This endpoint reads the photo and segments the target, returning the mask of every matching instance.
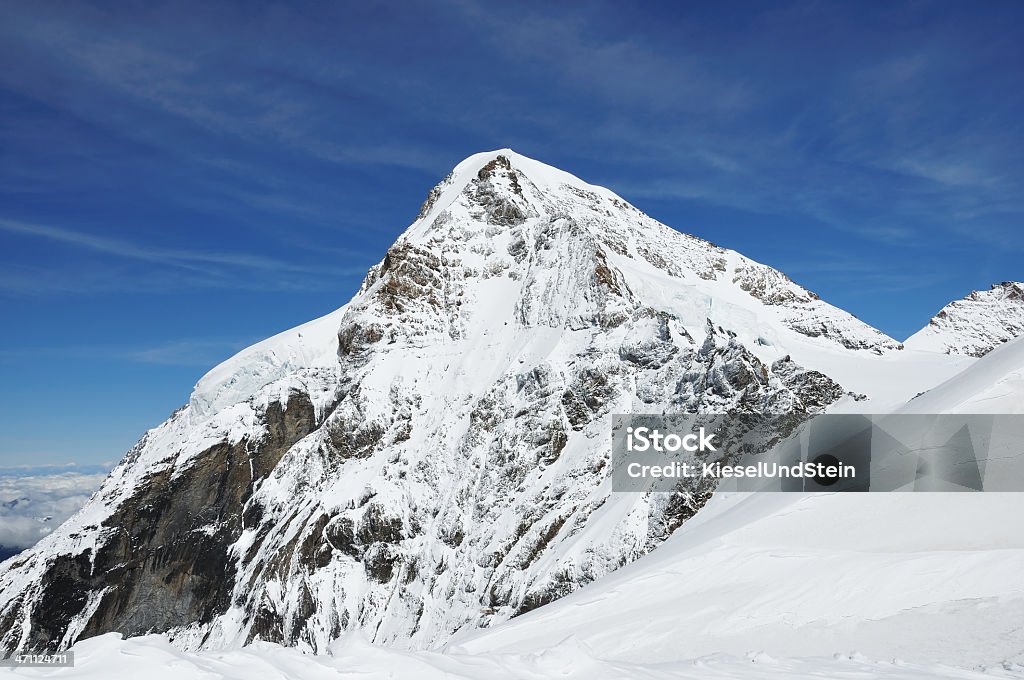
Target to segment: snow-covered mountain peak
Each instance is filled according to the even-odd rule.
[[[542,251],[557,252],[554,242],[574,241],[575,262],[585,261],[599,276],[575,279],[587,288],[593,281],[621,279],[617,290],[627,302],[638,285],[653,288],[635,278],[666,277],[688,292],[693,313],[688,322],[700,333],[708,316],[741,316],[732,323],[748,329],[765,327],[769,336],[779,326],[815,343],[881,352],[899,348],[899,343],[825,302],[778,271],[701,238],[676,231],[648,216],[611,191],[584,181],[573,175],[506,149],[470,156],[431,191],[415,222],[399,239],[396,247],[421,246],[444,254],[450,262],[471,263],[493,273],[503,269],[512,278],[522,277],[540,266],[565,269],[567,260],[543,256]],[[763,347],[771,343],[758,332],[744,340]],[[666,307],[677,307],[681,290],[673,290],[674,301],[658,299]],[[718,312],[708,313],[713,300]]]
[[[429,213],[435,213],[449,206],[452,201],[472,183],[490,181],[499,184],[516,181],[514,177],[527,178],[531,184],[542,191],[561,190],[566,187],[599,194],[611,199],[623,200],[612,192],[602,187],[590,184],[570,173],[505,148],[493,151],[477,153],[463,160],[430,192],[419,217],[427,218]],[[512,188],[512,193],[521,193],[520,189]]]
[[[509,149],[474,154],[458,164],[447,177],[430,191],[414,223],[403,237],[412,241],[428,239],[436,230],[438,220],[445,222],[456,216],[469,216],[480,219],[481,224],[504,226],[518,224],[528,218],[547,214],[552,197],[574,194],[593,203],[603,202],[625,204],[623,200],[607,189],[590,184],[569,173],[517,153]]]
[[[189,403],[137,443],[86,507],[31,551],[0,569],[0,650],[62,646],[107,631],[167,631],[184,647],[230,646],[260,638],[321,650],[345,630],[372,630],[375,641],[415,647],[440,643],[456,630],[491,625],[560,597],[652,549],[698,510],[711,489],[687,489],[674,496],[613,495],[608,481],[610,416],[617,412],[789,413],[799,418],[859,397],[903,400],[949,376],[959,358],[930,355],[924,371],[895,341],[822,300],[771,267],[659,223],[613,193],[504,149],[468,158],[432,191],[419,217],[368,273],[360,289],[343,308],[242,351],[200,379]]]
[[[978,357],[983,356],[996,347],[1024,334],[1024,282],[1002,282],[985,291],[974,291],[962,299],[949,303],[930,320],[928,325],[906,340],[906,346],[915,349]]]
[[[336,367],[340,336],[343,355],[383,339],[385,344],[405,340],[420,344],[486,335],[513,325],[581,329],[594,322],[609,328],[644,310],[670,312],[699,343],[709,317],[739,335],[741,341],[769,363],[789,353],[807,366],[819,362],[807,352],[853,349],[881,353],[899,348],[897,342],[827,303],[774,269],[694,236],[681,233],[651,218],[609,190],[508,149],[470,155],[430,192],[416,220],[398,239],[380,263],[371,268],[357,296],[343,309],[250,347],[208,373],[199,382],[190,400],[193,415],[206,416],[248,399],[268,385],[276,385],[279,394],[295,388],[307,393]],[[328,393],[315,390],[318,409],[325,405]]]

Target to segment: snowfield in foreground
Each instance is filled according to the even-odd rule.
[[[124,640],[117,634],[107,634],[75,644],[75,669],[17,669],[17,677],[134,678],[189,680],[228,678],[589,678],[1024,678],[1024,644],[1020,632],[1024,605],[1024,516],[1020,494],[720,494],[658,550],[568,597],[495,628],[470,634],[437,652],[412,652],[371,645],[359,631],[331,644],[328,655],[309,655],[276,644],[260,643],[229,651],[183,652],[159,634]]]
[[[1024,660],[1024,641],[1019,632],[1024,613],[1024,522],[1020,494],[761,494],[720,494],[657,551],[566,598],[501,626],[452,642],[458,651],[522,654],[537,650],[570,632],[605,659],[638,663],[667,663],[721,652],[739,656],[762,651],[776,657],[815,657],[857,651],[873,659],[899,658],[920,664],[938,662],[970,668]]]
[[[309,655],[270,643],[256,643],[243,649],[223,652],[184,653],[159,635],[122,640],[118,634],[111,633],[76,644],[77,666],[73,669],[19,669],[13,673],[18,677],[73,677],[91,680],[118,678],[146,678],[152,680],[250,680],[254,678],[277,678],[293,680],[394,679],[536,680],[542,678],[601,680],[642,678],[646,680],[710,680],[734,678],[776,680],[822,679],[843,680],[920,680],[942,678],[973,680],[1022,677],[1022,666],[1011,664],[969,670],[937,664],[916,664],[894,659],[876,662],[857,654],[837,654],[830,657],[776,658],[760,652],[743,656],[712,655],[692,660],[658,664],[637,664],[600,660],[593,651],[571,637],[537,654],[474,655],[424,652],[407,652],[373,646],[353,635],[346,643],[333,646],[330,655]]]

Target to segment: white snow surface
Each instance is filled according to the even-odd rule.
[[[300,376],[317,371],[332,374],[337,366],[337,332],[346,308],[342,307],[327,315],[278,334],[249,347],[212,369],[199,380],[189,400],[189,408],[199,417],[212,415],[252,396],[270,385],[293,378],[296,384],[280,386],[286,389],[291,386],[303,389],[309,386]],[[314,391],[314,396],[323,396],[323,391]]]
[[[212,652],[183,652],[158,634],[124,640],[114,632],[77,643],[74,668],[21,668],[9,671],[11,677],[38,678],[76,678],[82,680],[118,680],[141,677],[150,680],[251,680],[258,677],[291,680],[541,680],[559,678],[567,680],[895,680],[988,680],[1023,677],[1019,664],[968,669],[931,662],[922,664],[895,659],[876,661],[857,653],[839,653],[826,657],[777,658],[765,653],[752,653],[738,657],[724,654],[658,664],[640,664],[602,659],[600,654],[569,635],[539,651],[521,654],[477,654],[401,651],[369,644],[361,635],[353,634],[332,647],[330,655],[311,655],[269,643],[256,643],[241,649]],[[565,631],[553,631],[556,637]]]
[[[973,364],[969,370],[963,371],[909,402],[901,411],[911,413],[940,413],[1019,414],[1024,413],[1024,338],[1018,338],[997,347]]]
[[[778,657],[824,656],[854,650],[873,659],[899,658],[917,663],[939,662],[972,668],[1024,661],[1024,641],[1019,632],[1024,606],[1024,499],[1017,493],[964,494],[914,493],[862,494],[721,494],[653,553],[562,600],[452,645],[453,649],[475,653],[519,653],[544,647],[553,631],[568,632],[607,659],[654,664],[716,653],[739,655],[759,651]]]

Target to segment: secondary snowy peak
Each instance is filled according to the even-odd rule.
[[[994,348],[1024,334],[1024,282],[1004,282],[992,286],[990,290],[973,292],[964,298],[949,303],[931,319],[928,325],[909,338],[905,344],[909,348],[978,357],[985,355]]]

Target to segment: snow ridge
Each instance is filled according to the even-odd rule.
[[[1024,335],[1024,282],[1004,282],[992,286],[990,290],[972,292],[964,298],[949,303],[932,318],[927,326],[916,333],[905,342],[906,346],[916,349],[977,357],[983,356],[999,345]]]

